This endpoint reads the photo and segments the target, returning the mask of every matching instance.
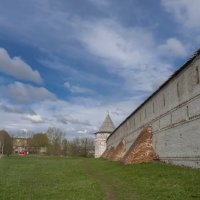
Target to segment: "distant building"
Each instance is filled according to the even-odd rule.
[[[27,150],[25,151],[27,151],[29,147],[28,146],[28,139],[26,138],[13,138],[13,149],[14,153],[18,154],[19,152]]]
[[[95,133],[95,158],[99,158],[103,154],[106,149],[106,141],[109,135],[114,131],[115,127],[109,115],[110,114],[108,114],[105,119],[98,132]]]
[[[16,137],[18,138],[13,138],[13,152],[16,154],[20,154],[20,152],[23,152],[28,153],[26,152],[33,154],[46,154],[47,152],[47,147],[45,146],[32,146],[30,143],[30,139],[32,138],[22,138]]]

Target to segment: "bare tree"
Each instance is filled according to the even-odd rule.
[[[28,141],[28,146],[32,147],[31,148],[31,153],[41,153],[42,147],[43,149],[45,148],[46,150],[49,144],[49,140],[46,134],[40,133],[36,133],[38,134],[34,134],[31,139],[30,137]]]
[[[60,129],[53,127],[50,128],[49,127],[46,133],[49,140],[48,151],[49,154],[56,155],[61,155],[62,151],[62,142],[64,139],[65,135]]]
[[[68,155],[72,156],[76,156],[89,157],[93,156],[94,152],[94,140],[91,138],[87,138],[88,137],[84,138],[75,138],[71,141],[69,142],[68,147],[69,145],[68,150]]]
[[[87,138],[88,137],[84,138],[81,138],[80,143],[81,141],[81,156],[85,157],[89,157],[93,155],[94,149],[94,140],[91,138]]]
[[[67,156],[69,155],[69,143],[67,139],[63,139],[62,144],[62,155]]]
[[[1,131],[0,132],[0,147],[1,155],[6,154],[8,156],[11,154],[13,150],[12,140],[11,136],[5,131],[3,130]]]
[[[30,141],[30,145],[33,146],[43,147],[48,146],[49,141],[47,135],[42,133],[36,133],[38,134],[34,134],[31,139]]]

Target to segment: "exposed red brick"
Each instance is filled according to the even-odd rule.
[[[116,147],[112,153],[110,157],[110,160],[117,161],[121,159],[124,153],[125,149],[125,142],[126,141],[122,140],[120,142]]]
[[[105,159],[106,159],[109,152],[109,150],[107,148],[102,155],[101,157]]]
[[[151,126],[145,126],[130,148],[125,155],[121,161],[125,164],[141,163],[145,162],[149,162],[156,159],[156,155],[153,149],[152,144],[152,130]]]
[[[111,160],[111,157],[114,151],[114,147],[111,147],[113,148],[108,149],[103,153],[102,157],[105,159]]]
[[[121,142],[114,148],[113,146],[111,149],[107,150],[102,154],[102,158],[114,161],[117,161],[121,159],[125,151],[125,141],[123,140],[119,141]]]

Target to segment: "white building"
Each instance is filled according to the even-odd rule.
[[[106,141],[109,135],[114,131],[115,127],[109,115],[110,114],[108,114],[105,119],[98,132],[95,133],[95,158],[99,158],[103,154],[106,149]]]

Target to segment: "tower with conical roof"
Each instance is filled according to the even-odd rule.
[[[115,127],[112,120],[109,115],[108,113],[100,128],[98,132],[95,133],[95,158],[99,158],[103,154],[106,149],[106,141],[109,135],[114,131]]]

